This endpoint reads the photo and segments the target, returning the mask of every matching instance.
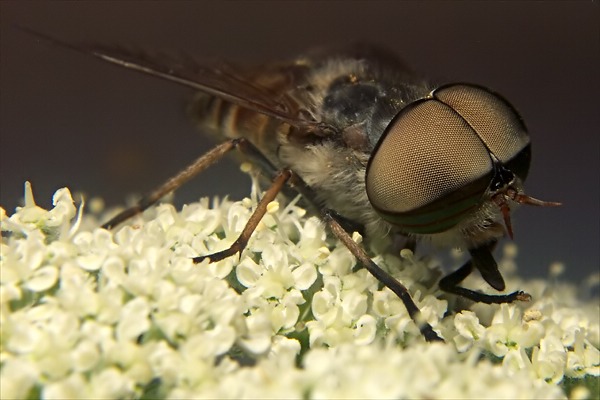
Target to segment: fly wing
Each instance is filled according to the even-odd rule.
[[[274,91],[254,80],[246,73],[242,72],[231,65],[223,63],[217,63],[210,65],[204,65],[185,55],[170,55],[140,51],[118,46],[110,46],[98,44],[72,44],[25,27],[19,27],[24,31],[59,46],[68,48],[83,54],[97,58],[115,65],[179,84],[211,95],[242,107],[277,119],[296,127],[311,131],[329,130],[326,125],[307,117],[307,113],[300,112],[298,102],[283,91]]]

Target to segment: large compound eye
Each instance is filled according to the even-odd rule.
[[[522,121],[514,109],[503,99],[480,87],[461,84],[443,87],[433,92],[431,98],[418,101],[404,108],[390,123],[376,147],[369,162],[366,178],[366,190],[371,203],[384,219],[410,233],[433,233],[445,231],[458,223],[466,214],[480,203],[490,183],[494,170],[494,156],[499,161],[523,171],[523,179],[529,164],[529,139]]]
[[[505,164],[514,159],[529,143],[529,138],[526,127],[516,110],[504,99],[486,89],[476,86],[455,84],[442,87],[433,92],[434,98],[449,106],[466,121],[488,149],[501,162]]]

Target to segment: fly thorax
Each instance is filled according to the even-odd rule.
[[[322,112],[325,120],[333,121],[342,126],[349,126],[365,120],[372,114],[375,106],[382,99],[382,94],[377,85],[369,82],[354,82],[351,76],[344,76],[335,80],[331,85],[326,96],[324,97],[322,105]]]

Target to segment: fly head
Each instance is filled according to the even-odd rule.
[[[507,233],[512,238],[511,211],[517,203],[534,205],[551,206],[560,204],[537,200],[524,194],[523,183],[528,174],[531,157],[530,138],[522,119],[512,105],[499,95],[483,87],[467,84],[449,84],[432,91],[428,97],[414,102],[401,110],[388,125],[372,154],[366,171],[366,191],[372,205],[385,221],[397,227],[401,232],[412,235],[432,235],[448,232],[458,235],[457,242],[466,247],[475,248],[497,239]]]

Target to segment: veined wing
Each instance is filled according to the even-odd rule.
[[[284,92],[275,92],[247,78],[245,74],[237,70],[233,66],[223,63],[211,65],[202,65],[189,56],[181,55],[177,56],[145,52],[117,46],[110,46],[98,44],[73,44],[24,27],[19,28],[37,37],[59,46],[68,48],[83,54],[97,58],[115,65],[179,84],[208,94],[253,111],[275,118],[293,126],[311,131],[331,131],[333,128],[318,121],[306,118],[307,113],[298,113],[298,103]]]

